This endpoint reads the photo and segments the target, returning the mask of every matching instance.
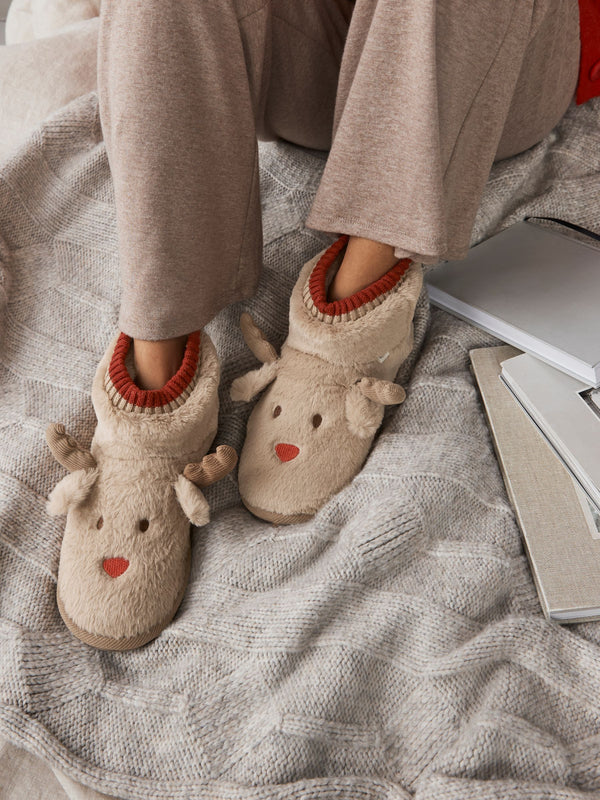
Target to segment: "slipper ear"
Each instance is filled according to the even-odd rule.
[[[370,377],[360,379],[350,388],[346,396],[346,416],[350,431],[355,435],[361,438],[368,438],[374,436],[383,418],[383,406],[388,405],[397,405],[404,401],[406,394],[402,386],[393,382]]]
[[[233,401],[249,401],[275,380],[278,369],[278,360],[264,363],[263,366],[235,379],[232,383],[230,391],[230,396]]]
[[[402,403],[406,397],[406,392],[402,386],[391,381],[384,380],[370,377],[366,377],[359,380],[356,385],[362,394],[369,399],[377,403],[384,405],[394,405]]]
[[[202,492],[195,484],[181,474],[178,478],[174,485],[175,491],[180,505],[185,515],[192,524],[199,527],[206,525],[210,519],[209,505]]]
[[[356,384],[347,391],[345,403],[345,411],[349,429],[352,434],[362,439],[366,439],[374,436],[378,429],[382,421],[384,412],[383,407],[380,403],[375,402],[364,395],[357,384]]]
[[[50,515],[56,515],[67,514],[69,510],[83,503],[90,493],[98,477],[98,471],[95,467],[94,469],[81,469],[70,473],[63,478],[55,487],[49,496],[46,508]]]
[[[245,312],[241,315],[240,324],[242,334],[247,345],[258,360],[264,363],[270,363],[276,361],[278,357],[275,348],[268,341],[263,333],[254,322],[249,313]]]

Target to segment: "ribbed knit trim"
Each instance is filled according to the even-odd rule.
[[[365,315],[368,311],[384,302],[388,295],[397,289],[401,279],[412,263],[410,259],[401,259],[380,278],[365,288],[346,298],[334,301],[327,301],[327,274],[349,240],[349,235],[342,235],[323,254],[313,269],[304,288],[303,297],[305,303],[312,315],[326,322],[336,322],[357,319]]]
[[[197,382],[200,369],[199,359],[200,345],[200,331],[188,335],[182,364],[177,372],[160,390],[143,390],[136,386],[131,377],[125,363],[132,339],[122,332],[118,338],[105,379],[104,386],[114,407],[127,410],[146,413],[163,413],[171,411],[180,406],[187,400]]]

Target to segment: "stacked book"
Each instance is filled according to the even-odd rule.
[[[547,617],[563,623],[600,619],[600,368],[600,247],[525,221],[519,223],[472,249],[465,261],[445,263],[429,272],[425,278],[432,303],[486,330],[507,343],[503,346],[470,351],[471,363],[479,387],[506,487],[520,526],[543,611]]]

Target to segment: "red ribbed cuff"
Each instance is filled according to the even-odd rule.
[[[133,405],[146,408],[155,408],[167,405],[175,400],[183,393],[193,380],[197,369],[200,349],[200,330],[188,336],[182,364],[176,374],[161,389],[153,390],[143,390],[135,385],[124,363],[133,339],[122,332],[119,337],[112,356],[108,371],[110,380],[120,396]]]
[[[334,301],[327,301],[327,273],[339,254],[347,244],[349,239],[349,235],[343,235],[327,249],[313,269],[309,279],[309,288],[312,300],[316,308],[322,313],[332,317],[336,317],[350,312],[373,300],[391,290],[398,282],[411,265],[411,260],[407,258],[400,260],[380,278],[365,288],[346,298]]]

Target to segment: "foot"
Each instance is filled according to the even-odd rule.
[[[398,262],[392,246],[364,238],[351,236],[343,253],[342,261],[330,285],[327,296],[330,301],[340,300],[350,296],[369,286],[383,276]]]
[[[133,355],[135,371],[135,383],[140,389],[149,390],[161,389],[176,373],[180,367],[183,360],[188,334],[171,339],[155,341],[133,339]]]

